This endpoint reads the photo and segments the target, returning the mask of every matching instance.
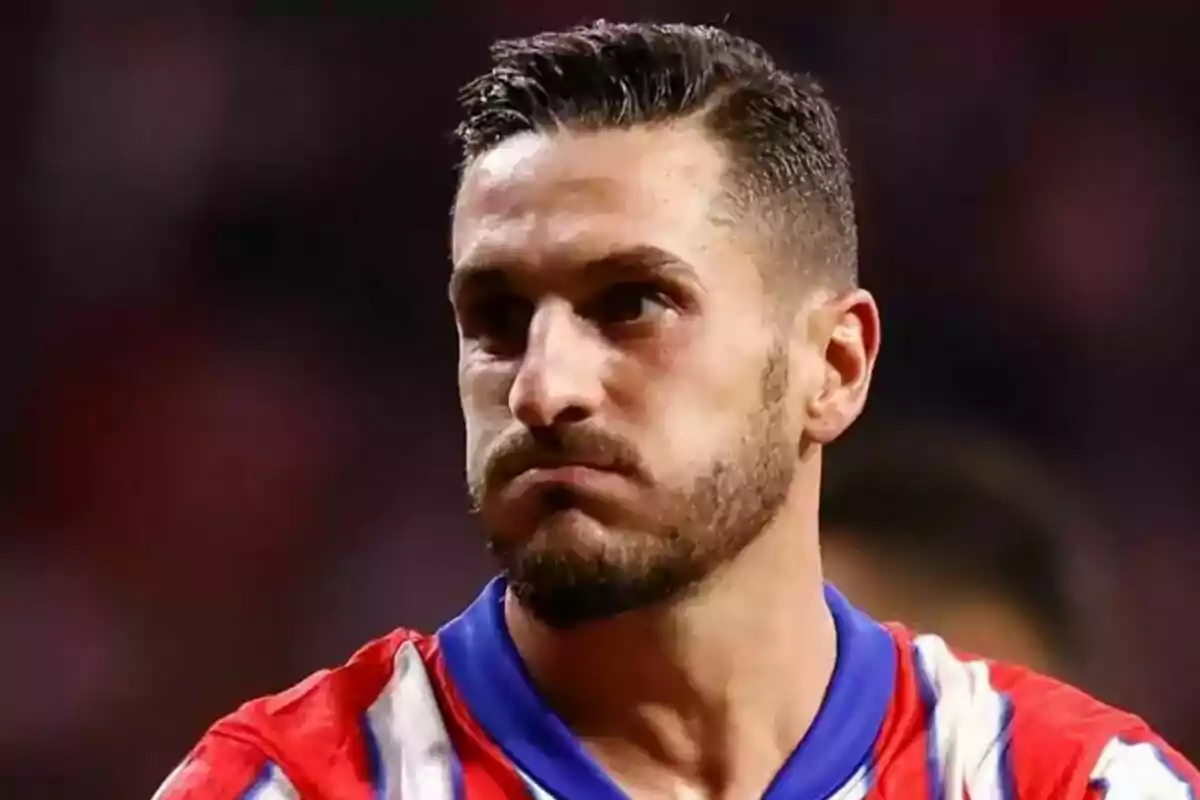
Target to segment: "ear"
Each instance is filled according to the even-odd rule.
[[[817,346],[823,346],[823,379],[819,389],[809,397],[807,412],[807,433],[816,443],[827,444],[840,436],[860,415],[865,405],[881,338],[879,311],[874,299],[866,290],[857,289],[833,297],[819,313],[822,324]]]

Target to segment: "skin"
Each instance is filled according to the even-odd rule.
[[[453,217],[451,297],[460,333],[459,382],[467,436],[468,483],[491,547],[511,580],[504,612],[514,641],[541,692],[610,776],[637,797],[759,797],[812,722],[833,670],[837,637],[823,595],[817,540],[817,506],[822,447],[846,430],[863,408],[879,343],[878,312],[868,292],[812,287],[797,294],[784,316],[764,289],[765,245],[755,221],[739,222],[725,212],[726,157],[697,123],[585,133],[561,130],[512,136],[475,160],[464,172]]]

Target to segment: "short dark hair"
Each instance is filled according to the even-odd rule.
[[[1007,602],[1031,623],[1059,666],[1073,672],[1081,661],[1081,633],[1076,617],[1066,551],[1066,538],[1079,524],[1079,515],[1065,495],[1061,481],[1021,450],[987,436],[909,426],[907,431],[892,434],[872,432],[830,450],[825,462],[820,509],[822,539],[841,538],[884,558],[898,570],[907,570],[936,582],[946,594],[987,592]]]
[[[620,24],[598,21],[590,25],[493,43],[490,71],[466,84],[459,96],[466,117],[456,130],[466,164],[512,135],[564,126],[588,131],[660,123],[696,116],[726,149],[731,159],[731,195],[738,209],[778,216],[785,234],[803,225],[803,245],[816,256],[817,266],[836,265],[830,273],[852,284],[856,279],[857,243],[850,172],[833,109],[811,76],[781,70],[761,45],[712,26],[646,23]],[[788,237],[785,252],[794,252],[796,241]]]

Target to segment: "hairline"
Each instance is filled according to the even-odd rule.
[[[815,240],[818,226],[831,223],[832,211],[821,204],[805,204],[801,209],[782,192],[764,192],[754,186],[753,168],[746,165],[747,158],[740,156],[734,143],[710,123],[727,99],[743,87],[739,82],[718,88],[698,107],[687,112],[625,124],[602,121],[595,123],[553,115],[547,120],[530,120],[527,129],[515,131],[483,148],[468,154],[460,161],[454,197],[451,206],[451,217],[457,212],[458,198],[468,171],[482,159],[515,137],[530,134],[551,139],[561,135],[595,135],[611,132],[692,127],[715,149],[723,161],[720,183],[721,189],[710,206],[709,221],[717,228],[752,227],[747,237],[754,245],[754,264],[764,280],[764,290],[771,293],[771,286],[812,289],[825,287],[852,288],[857,284],[854,267],[826,266],[795,252],[793,226],[806,228]]]

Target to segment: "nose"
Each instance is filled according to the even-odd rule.
[[[509,399],[510,409],[515,418],[529,429],[553,428],[581,422],[591,417],[598,411],[604,395],[602,372],[604,361],[602,349],[568,305],[548,305],[538,309],[531,321],[524,358],[511,389]]]

